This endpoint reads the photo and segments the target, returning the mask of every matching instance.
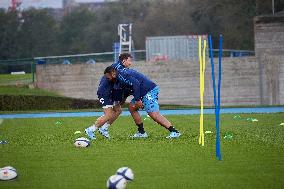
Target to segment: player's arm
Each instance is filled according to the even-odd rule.
[[[139,81],[135,78],[131,76],[129,76],[128,79],[132,84],[133,94],[135,101],[141,100],[140,99],[140,85],[141,85]]]
[[[141,95],[140,91],[140,87],[141,83],[136,78],[131,75],[132,72],[127,71],[129,70],[124,70],[124,71],[119,73],[118,78],[119,82],[121,82],[126,85],[131,87],[133,92],[134,99],[136,102],[136,107],[141,108],[143,107],[142,103],[140,99]]]
[[[141,86],[140,88],[141,83],[135,78],[133,76],[129,76],[128,78],[131,83],[132,83],[133,95],[134,96],[135,104],[136,108],[143,108],[143,106],[142,102],[140,98],[141,96],[140,90]]]

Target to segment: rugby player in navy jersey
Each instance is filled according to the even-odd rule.
[[[86,133],[90,139],[95,139],[95,131],[98,130],[100,134],[107,138],[110,138],[108,128],[118,117],[122,113],[121,104],[125,103],[126,98],[133,92],[128,88],[123,88],[117,83],[113,83],[108,80],[104,75],[100,81],[100,83],[97,92],[98,97],[104,111],[104,115],[98,118],[95,123],[91,126],[85,129]],[[128,68],[132,63],[132,57],[129,53],[124,53],[119,56],[119,61],[111,65],[111,67],[117,70],[122,70],[120,69]],[[143,132],[144,130],[143,123],[141,119],[136,121],[139,122],[138,127]]]
[[[153,120],[162,126],[169,130],[170,134],[167,138],[177,138],[181,135],[179,131],[174,128],[170,121],[168,121],[165,117],[160,114],[158,100],[159,88],[154,82],[149,79],[144,75],[132,69],[125,69],[117,70],[110,66],[106,68],[104,73],[108,80],[113,82],[115,84],[117,83],[124,87],[128,87],[132,89],[134,97],[131,102],[131,112],[130,110],[132,116],[135,121],[141,119],[140,115],[138,112],[138,110],[143,108]]]

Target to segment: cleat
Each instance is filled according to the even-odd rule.
[[[100,134],[104,136],[105,138],[109,139],[110,137],[108,130],[109,129],[103,129],[101,126],[98,130]]]
[[[174,138],[178,138],[182,135],[178,132],[171,132],[169,136],[165,137],[168,139]]]
[[[134,138],[147,138],[148,136],[148,134],[146,132],[142,134],[143,133],[138,132],[136,133],[131,137]]]
[[[96,139],[94,132],[89,128],[85,129],[85,132],[88,137],[92,140]]]

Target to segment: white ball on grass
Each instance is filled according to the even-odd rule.
[[[127,182],[125,178],[123,176],[119,175],[112,175],[112,177],[111,175],[107,181],[107,188],[110,189],[125,189],[126,187]]]
[[[7,166],[0,169],[0,180],[11,180],[16,178],[17,177],[17,173],[15,168],[10,166]]]
[[[13,167],[11,166],[6,166],[2,168],[0,168],[0,170],[3,169],[9,169],[15,171],[17,170]]]
[[[131,169],[128,167],[122,167],[118,169],[116,173],[117,175],[121,175],[122,176],[128,181],[132,181],[134,178],[134,174],[132,170],[133,169]]]
[[[87,147],[91,146],[90,145],[90,143],[89,139],[82,137],[78,138],[77,138],[74,143],[75,146],[78,147],[82,148]]]

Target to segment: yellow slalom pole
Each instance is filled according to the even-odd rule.
[[[202,100],[203,98],[202,103],[202,108],[203,110],[204,98],[204,92],[205,88],[204,90],[205,80],[205,76],[206,60],[206,40],[202,41],[204,42],[203,49],[203,68],[202,77],[203,75],[202,80]],[[204,135],[204,131],[203,127],[204,129],[203,122],[203,115],[202,118],[202,146],[204,146],[204,139],[205,139]]]
[[[198,48],[199,46],[199,57],[200,73],[200,125],[199,140],[199,144],[203,143],[202,142],[203,124],[203,105],[201,104],[203,104],[202,100],[203,102],[202,93],[202,70],[203,70],[202,68],[203,64],[202,60],[201,41],[201,37],[197,38],[199,39],[198,44],[199,44]]]
[[[206,58],[206,40],[204,40],[203,49],[203,53],[202,50],[202,44],[201,37],[199,37],[199,54],[200,72],[200,129],[199,140],[199,144],[203,144],[201,145],[204,146],[204,124],[203,126],[204,118],[203,110],[204,108],[204,86],[205,74],[205,70],[206,64],[205,66]]]

